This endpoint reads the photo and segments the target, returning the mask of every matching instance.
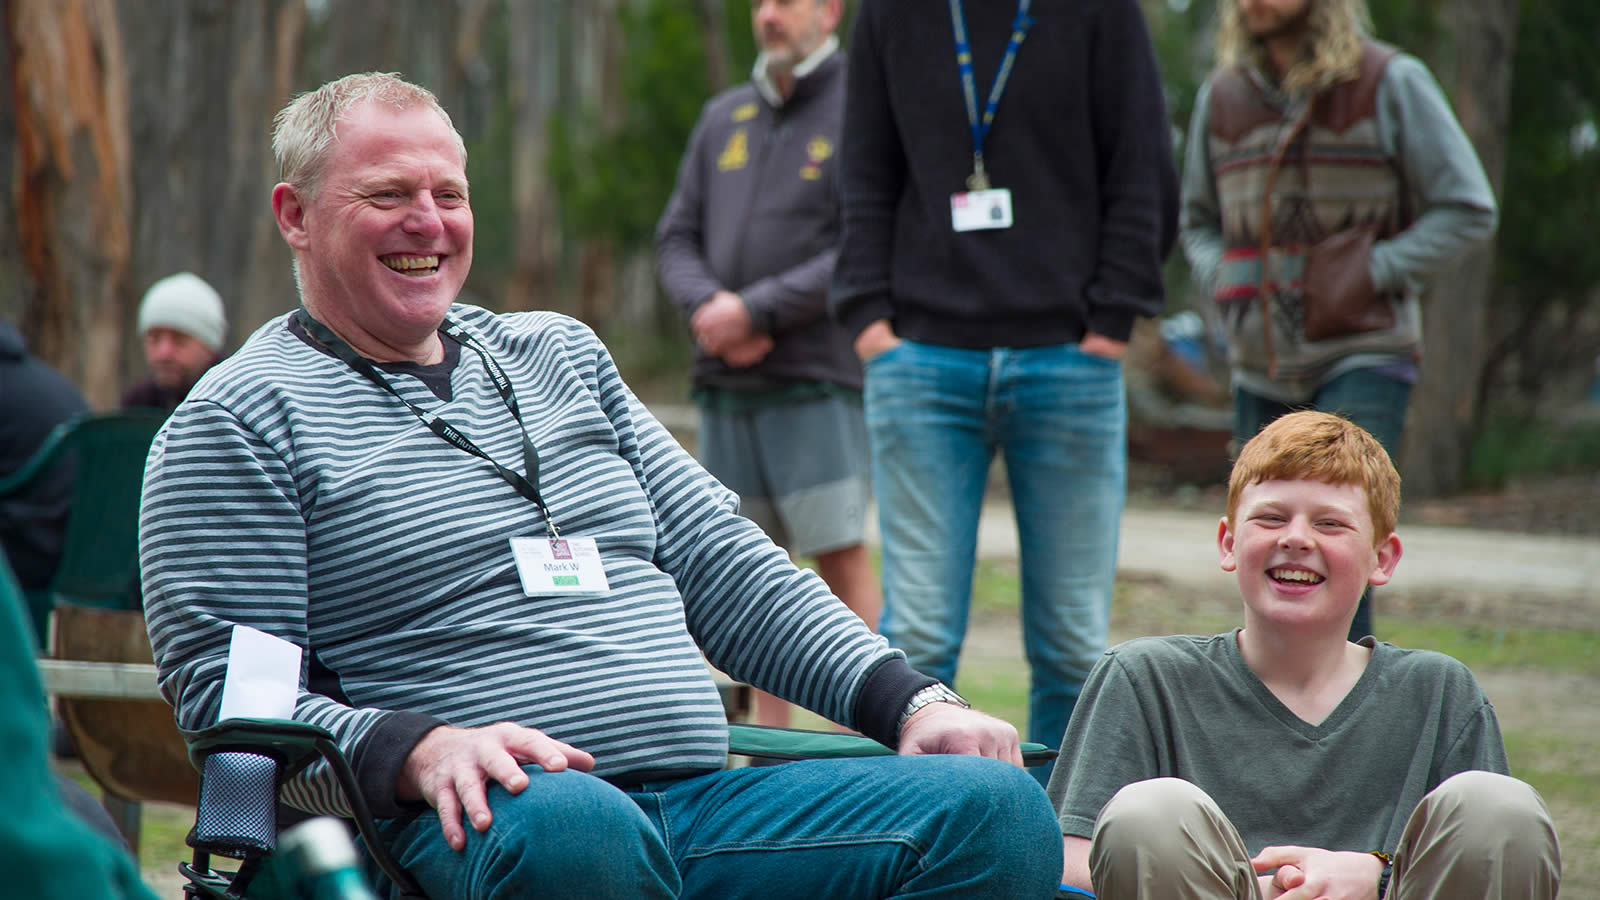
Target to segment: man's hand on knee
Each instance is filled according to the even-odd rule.
[[[977,755],[1007,761],[1020,767],[1023,763],[1018,733],[1013,725],[994,717],[949,703],[934,702],[916,711],[905,723],[900,732],[899,751],[902,755],[937,754]]]
[[[521,766],[533,763],[552,773],[569,767],[587,772],[595,766],[592,755],[554,739],[536,730],[505,722],[488,726],[466,729],[442,726],[429,731],[408,755],[397,786],[397,796],[404,801],[424,800],[438,812],[444,838],[453,849],[460,850],[465,847],[465,833],[461,823],[463,812],[478,832],[486,831],[493,820],[485,797],[488,781],[498,782],[511,794],[519,794],[529,782]]]

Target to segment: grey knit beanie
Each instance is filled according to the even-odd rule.
[[[139,308],[137,327],[141,335],[155,327],[170,328],[192,336],[215,352],[221,353],[226,327],[226,320],[221,296],[208,283],[194,274],[183,272],[156,281],[144,295]]]

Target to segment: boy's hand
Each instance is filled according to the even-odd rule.
[[[1251,862],[1257,873],[1277,868],[1278,872],[1271,879],[1270,892],[1264,884],[1263,896],[1272,900],[1377,900],[1378,881],[1383,869],[1383,863],[1371,854],[1358,852],[1339,852],[1307,847],[1283,846],[1265,848]]]

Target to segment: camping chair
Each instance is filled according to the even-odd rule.
[[[63,552],[56,574],[46,590],[29,593],[28,603],[39,645],[46,646],[48,613],[60,602],[111,609],[138,609],[137,515],[145,462],[151,442],[166,417],[160,411],[143,410],[109,414],[86,414],[58,425],[23,467],[0,481],[0,499],[23,492],[60,465],[76,465]]]
[[[156,410],[80,416],[57,427],[24,467],[0,483],[0,497],[23,489],[59,465],[76,465],[62,557],[49,588],[28,600],[40,637],[54,630],[53,655],[62,660],[119,663],[151,663],[153,659],[143,616],[138,577],[138,515],[144,467],[151,442],[167,416]],[[57,697],[59,716],[87,773],[105,790],[104,804],[132,846],[139,846],[140,802],[161,801],[194,805],[199,786],[169,706],[156,700],[92,699]],[[53,630],[46,626],[53,614]]]
[[[320,727],[295,721],[271,719],[230,719],[188,736],[190,757],[204,773],[196,822],[187,839],[194,852],[193,861],[179,864],[188,900],[265,900],[282,897],[273,866],[267,865],[276,845],[275,811],[278,786],[318,758],[326,761],[354,813],[353,824],[376,864],[407,898],[425,898],[413,879],[389,854],[378,836],[377,827],[352,771],[330,733]],[[731,724],[729,754],[778,760],[895,755],[892,749],[861,735]],[[1024,765],[1042,765],[1055,757],[1056,751],[1037,744],[1023,744]],[[240,860],[237,871],[223,872],[210,867],[212,854]]]

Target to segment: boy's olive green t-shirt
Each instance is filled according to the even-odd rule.
[[[1445,654],[1376,643],[1364,675],[1322,724],[1311,725],[1286,708],[1246,666],[1237,647],[1236,631],[1219,635],[1140,638],[1107,650],[1088,678],[1071,720],[1048,791],[1064,834],[1090,838],[1100,809],[1123,785],[1156,777],[1184,778],[1209,794],[1232,822],[1252,855],[1272,845],[1303,845],[1335,850],[1394,852],[1409,815],[1424,795],[1453,774],[1473,769],[1508,774],[1508,764],[1495,713],[1467,667]]]

